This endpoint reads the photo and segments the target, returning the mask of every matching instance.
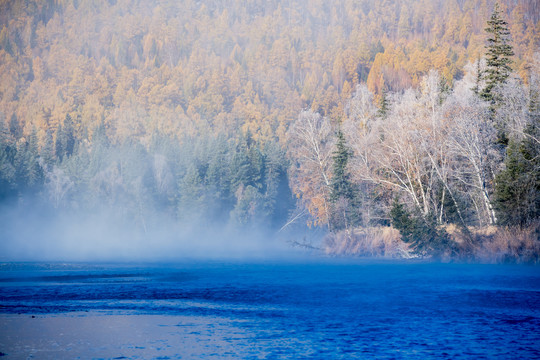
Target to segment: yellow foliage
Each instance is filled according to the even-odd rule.
[[[411,85],[417,86],[420,79],[433,67],[450,80],[460,72],[469,60],[474,60],[484,52],[484,26],[494,1],[472,2],[421,0],[356,2],[340,0],[329,5],[322,1],[307,3],[295,0],[285,6],[279,1],[269,0],[263,8],[235,3],[219,2],[210,7],[195,2],[167,1],[145,4],[132,0],[98,3],[90,1],[57,1],[49,14],[31,10],[44,8],[40,1],[28,0],[22,9],[17,1],[7,2],[0,27],[0,111],[6,119],[15,114],[23,124],[29,123],[41,129],[54,127],[68,112],[84,126],[94,126],[101,122],[110,124],[110,129],[126,128],[116,123],[128,97],[135,96],[127,103],[136,105],[136,110],[126,109],[133,118],[128,123],[143,124],[155,122],[178,135],[206,131],[210,128],[231,131],[249,128],[255,136],[277,137],[283,144],[287,128],[302,108],[310,107],[336,119],[343,113],[343,104],[358,83],[367,81],[369,89],[379,95],[383,88],[401,90]],[[528,59],[540,46],[540,25],[529,2],[501,1],[510,26],[516,58],[515,66],[524,77]],[[144,137],[145,130],[129,131]]]

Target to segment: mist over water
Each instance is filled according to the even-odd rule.
[[[210,259],[218,258],[229,259],[270,259],[289,258],[303,255],[292,247],[276,231],[263,227],[239,228],[226,223],[208,223],[175,221],[165,217],[147,225],[145,229],[119,216],[117,209],[105,209],[98,212],[55,212],[45,208],[26,206],[0,207],[0,226],[2,230],[0,237],[0,261],[172,261],[189,258]]]

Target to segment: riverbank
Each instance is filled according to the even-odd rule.
[[[441,258],[446,261],[458,260],[485,263],[540,263],[540,222],[526,228],[489,226],[485,227],[468,227],[468,233],[454,225],[448,225],[442,228],[455,245],[454,252],[446,254]],[[357,228],[351,231],[344,231],[328,234],[323,241],[323,250],[327,255],[336,256],[369,257],[377,258],[408,259],[418,257],[409,244],[402,241],[399,231],[391,227],[370,227],[368,228]]]

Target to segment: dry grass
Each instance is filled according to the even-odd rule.
[[[398,258],[410,258],[411,256],[408,245],[401,241],[399,231],[390,227],[371,227],[369,228],[358,228],[351,231],[342,231],[338,233],[330,233],[324,240],[324,248],[326,253],[330,255],[360,256],[371,257]]]
[[[517,227],[495,228],[495,230],[489,229],[477,232],[474,253],[475,258],[485,262],[506,262],[529,263],[538,263],[540,260],[540,222],[523,229]]]
[[[511,262],[516,263],[540,263],[540,221],[527,228],[523,229],[515,227],[503,227],[490,226],[481,228],[469,227],[470,237],[466,236],[460,228],[454,225],[449,225],[444,228],[461,249],[458,256],[463,259],[491,263]],[[399,231],[391,227],[371,227],[369,228],[358,228],[351,231],[344,231],[328,234],[324,240],[324,250],[328,255],[341,256],[353,256],[387,258],[409,258],[413,256],[407,244],[401,241]]]
[[[446,231],[457,244],[462,245],[461,255],[466,258],[471,258],[482,262],[493,263],[509,262],[522,263],[536,263],[540,261],[540,222],[527,228],[487,226],[482,228],[472,227],[468,229],[472,238],[470,243],[467,242],[467,237],[462,230],[454,225],[449,225],[445,227]]]

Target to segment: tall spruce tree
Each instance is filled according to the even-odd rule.
[[[65,152],[66,156],[70,157],[73,153],[75,146],[75,142],[74,125],[73,120],[69,114],[66,114],[66,117],[64,121],[65,146]]]
[[[383,87],[381,95],[379,102],[379,108],[377,114],[380,118],[384,120],[387,118],[390,106],[388,99],[388,95],[387,92],[386,87]]]
[[[475,77],[475,82],[474,86],[472,90],[476,96],[481,96],[483,77],[483,72],[481,64],[481,60],[482,59],[478,58],[475,64],[475,68],[476,72]]]
[[[494,92],[495,87],[506,82],[511,72],[510,64],[513,62],[511,58],[514,54],[510,41],[510,33],[508,29],[508,24],[501,16],[498,4],[497,2],[491,17],[487,22],[487,26],[485,30],[489,35],[487,40],[486,53],[486,69],[484,73],[486,85],[481,92],[481,97],[492,104],[493,108],[498,101],[498,97]]]
[[[44,145],[41,151],[41,157],[43,161],[43,165],[47,168],[48,168],[52,165],[54,161],[55,151],[55,144],[53,140],[52,130],[48,129],[47,128],[46,132]]]
[[[19,140],[23,135],[23,129],[15,114],[12,114],[12,115],[9,122],[9,129],[11,134],[15,140]]]
[[[351,155],[351,150],[347,147],[345,138],[342,131],[338,129],[337,136],[336,150],[333,155],[333,174],[331,186],[330,200],[332,204],[331,224],[332,230],[337,231],[344,229],[351,228],[360,224],[361,219],[359,198],[357,189],[350,178],[350,174],[347,168],[348,162]]]
[[[55,148],[55,153],[58,160],[58,161],[62,161],[63,158],[65,153],[65,137],[62,126],[59,122],[56,133]]]
[[[55,152],[58,160],[61,161],[65,157],[70,157],[73,153],[75,149],[75,141],[74,124],[72,119],[70,115],[66,114],[63,125],[59,123],[57,129],[55,147]]]
[[[19,141],[17,144],[17,151],[14,158],[15,174],[16,183],[20,193],[25,192],[38,192],[44,180],[44,173],[40,163],[40,159],[38,151],[38,143],[36,131],[34,127],[28,137],[23,141]]]
[[[15,195],[16,184],[15,179],[15,168],[13,164],[16,151],[13,138],[10,133],[8,128],[4,124],[4,123],[0,118],[0,201],[1,201],[11,196]]]

